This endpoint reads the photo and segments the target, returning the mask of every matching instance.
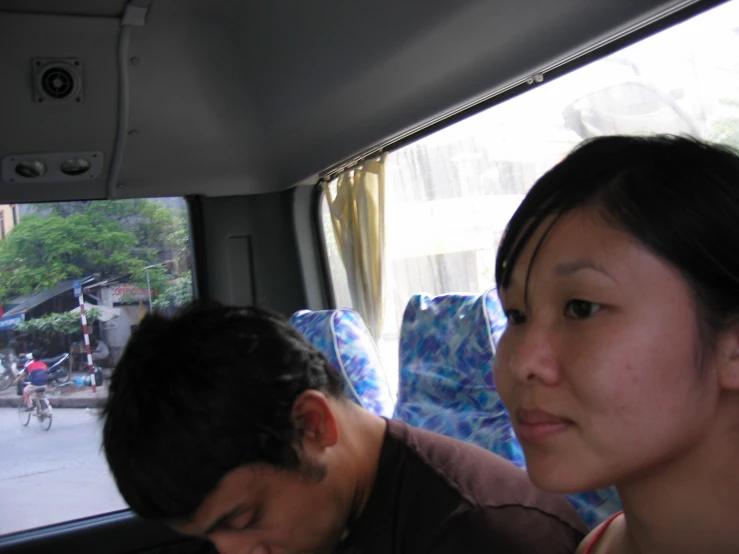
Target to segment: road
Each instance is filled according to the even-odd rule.
[[[118,493],[100,448],[101,440],[101,426],[95,410],[75,409],[55,409],[52,427],[48,432],[42,430],[36,419],[32,418],[27,428],[20,425],[16,409],[0,407],[0,521],[0,534],[18,531],[123,509],[125,505]]]

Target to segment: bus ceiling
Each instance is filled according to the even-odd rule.
[[[0,110],[2,114],[0,203],[199,194],[219,196],[276,192],[301,183],[315,183],[320,173],[340,162],[408,137],[420,129],[442,126],[450,115],[486,100],[492,103],[513,85],[533,86],[567,69],[559,65],[611,40],[648,25],[660,25],[660,19],[685,17],[722,2],[713,1],[529,0],[429,0],[345,2],[339,0],[248,2],[181,0],[87,0],[61,5],[51,0],[0,0],[0,76]]]

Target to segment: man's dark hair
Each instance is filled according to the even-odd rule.
[[[698,306],[698,321],[704,345],[710,346],[715,333],[736,322],[739,310],[739,154],[732,148],[685,137],[656,135],[647,137],[609,136],[587,140],[536,182],[508,224],[497,255],[496,266],[496,282],[499,289],[507,287],[516,261],[538,227],[550,216],[555,216],[543,238],[563,214],[579,208],[595,207],[607,222],[629,234],[650,251],[679,270],[693,290]],[[536,246],[534,257],[542,243],[543,237]]]
[[[324,356],[281,316],[268,310],[254,307],[237,308],[194,302],[175,317],[167,318],[157,314],[146,316],[133,334],[111,378],[109,397],[104,411],[103,446],[108,462],[121,494],[130,507],[142,517],[156,519],[183,519],[191,516],[224,475],[236,468],[247,464],[264,463],[283,469],[301,469],[300,430],[291,417],[294,400],[308,389],[319,390],[335,398],[343,397],[343,383]]]
[[[41,360],[43,356],[41,351],[39,350],[33,350],[31,354],[33,360]]]

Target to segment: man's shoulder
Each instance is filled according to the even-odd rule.
[[[513,505],[502,507],[478,507],[456,513],[450,516],[438,530],[428,554],[455,554],[462,551],[468,554],[479,554],[488,553],[493,549],[501,554],[523,551],[532,554],[570,554],[574,552],[584,535],[583,529],[575,527],[569,522],[525,506]]]
[[[494,498],[496,493],[501,491],[499,484],[510,484],[510,489],[515,490],[532,487],[526,473],[500,456],[473,444],[425,430],[416,428],[396,420],[390,420],[388,426],[389,433],[405,446],[417,458],[417,462],[425,466],[456,487],[472,506],[490,505],[491,492]],[[488,491],[487,483],[497,483],[493,491]],[[506,494],[504,505],[512,498]]]
[[[398,421],[390,421],[388,428],[390,433],[406,446],[416,459],[414,463],[424,467],[458,495],[476,517],[489,517],[498,509],[505,509],[525,519],[529,517],[536,519],[549,518],[556,525],[562,524],[573,529],[585,530],[584,526],[574,509],[563,496],[542,491],[533,485],[525,472],[504,458],[480,447],[455,439],[413,427]]]

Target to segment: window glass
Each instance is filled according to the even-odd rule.
[[[7,232],[0,244],[0,454],[0,499],[0,535],[125,509],[102,452],[99,408],[107,397],[108,378],[132,331],[152,308],[169,313],[192,298],[192,263],[186,205],[182,198],[70,202],[0,207],[0,213],[17,208],[17,225],[11,217],[4,217]],[[21,411],[22,397],[14,380],[26,363],[26,354],[39,351],[47,366],[45,398],[51,403],[51,420],[47,410]],[[80,310],[84,309],[95,370],[91,378]]]
[[[391,383],[397,387],[397,341],[403,311],[412,293],[481,292],[494,285],[494,261],[500,237],[513,212],[535,180],[585,138],[607,134],[644,134],[662,132],[689,134],[739,147],[739,0],[733,0],[610,55],[389,154],[387,161],[386,222],[388,283],[385,301],[385,327],[379,344]],[[339,257],[328,252],[339,305],[352,305],[339,275],[344,271]],[[323,217],[327,241],[333,241],[330,219]]]

